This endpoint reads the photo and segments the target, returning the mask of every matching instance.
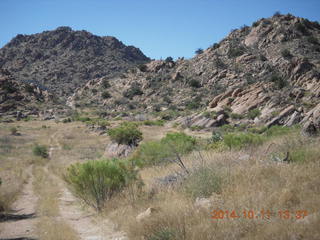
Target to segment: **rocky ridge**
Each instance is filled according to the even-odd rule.
[[[141,63],[150,61],[139,49],[132,46],[127,46],[113,36],[100,37],[92,34],[86,31],[74,31],[68,27],[60,27],[52,31],[45,31],[41,33],[29,35],[25,35],[19,34],[14,38],[0,50],[0,68],[6,69],[12,73],[13,77],[19,81],[25,81],[34,83],[43,88],[47,89],[58,97],[65,97],[73,93],[75,88],[79,87],[94,78],[105,76],[112,76]]]
[[[112,78],[104,77],[91,80],[85,86],[78,89],[68,100],[68,104],[75,108],[95,107],[108,113],[113,112],[130,112],[134,114],[143,112],[166,111],[188,112],[186,117],[180,117],[177,122],[199,127],[214,127],[230,122],[234,124],[266,124],[270,126],[275,124],[292,125],[304,121],[315,112],[319,104],[320,90],[320,74],[319,70],[320,62],[320,26],[318,22],[311,22],[306,19],[295,17],[289,14],[285,15],[277,14],[267,19],[261,19],[253,23],[251,27],[246,26],[232,31],[227,37],[200,53],[190,60],[180,59],[174,62],[170,57],[165,60],[157,60],[127,71],[119,76]]]

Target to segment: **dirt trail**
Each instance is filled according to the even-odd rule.
[[[28,183],[24,185],[23,189],[17,200],[13,203],[12,208],[11,214],[7,216],[7,221],[0,223],[0,228],[1,230],[0,235],[0,239],[14,239],[19,238],[32,239],[36,237],[36,228],[35,228],[37,220],[35,214],[36,208],[37,198],[33,190],[33,184],[32,165],[26,170],[29,175]]]
[[[55,175],[50,173],[47,165],[44,170],[48,173],[54,182],[57,184],[60,191],[59,202],[59,206],[60,216],[77,234],[82,240],[123,240],[127,239],[124,233],[116,230],[115,227],[109,220],[100,218],[95,212],[91,212],[82,208],[77,198],[75,198],[65,185],[65,184],[59,177]],[[59,133],[57,131],[50,139],[51,144],[49,151],[49,155],[51,159],[54,159],[54,152],[62,149],[62,148],[58,140]]]

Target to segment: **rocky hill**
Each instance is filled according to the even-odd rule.
[[[144,63],[150,60],[138,49],[132,46],[127,46],[115,38],[110,36],[104,37],[96,36],[86,31],[74,31],[68,27],[60,27],[54,30],[31,35],[23,35],[19,34],[0,50],[0,68],[7,69],[12,73],[14,78],[20,81],[26,81],[36,83],[37,85],[47,89],[58,96],[66,96],[73,93],[74,89],[94,78],[105,76],[112,76],[116,74],[141,63]]]
[[[12,76],[10,72],[6,70],[0,69],[0,118],[5,116],[6,117],[10,116],[15,117],[19,119],[32,115],[39,116],[44,115],[40,112],[51,107],[57,107],[60,103],[56,102],[54,97],[47,91],[40,88],[34,84],[30,83],[19,82]]]
[[[312,112],[319,103],[320,91],[320,23],[288,15],[277,14],[267,19],[261,19],[253,23],[251,27],[246,26],[232,31],[226,38],[203,51],[199,51],[195,57],[189,60],[179,59],[175,62],[170,58],[154,61],[130,70],[114,78],[103,77],[95,79],[87,83],[85,87],[79,88],[68,101],[69,105],[77,108],[90,107],[95,107],[108,112],[131,112],[135,113],[174,110],[182,115],[188,112],[186,117],[178,118],[179,122],[193,126],[204,127],[210,127],[220,125],[230,121],[236,124],[286,124],[290,125],[300,122]]]

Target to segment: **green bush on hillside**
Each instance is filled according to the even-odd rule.
[[[48,151],[48,147],[44,145],[40,145],[36,144],[33,148],[33,150],[32,150],[34,155],[37,156],[39,156],[43,158],[48,158],[49,156]]]
[[[132,161],[141,166],[157,165],[162,164],[166,164],[171,161],[173,161],[177,158],[180,158],[180,156],[188,153],[195,149],[196,145],[196,139],[183,133],[169,133],[159,141],[152,141],[141,144],[136,152],[132,158]]]
[[[110,135],[111,140],[119,144],[133,145],[137,145],[143,138],[142,136],[142,132],[138,129],[138,127],[136,123],[128,122],[123,122],[120,126],[113,128],[108,131],[109,137]]]

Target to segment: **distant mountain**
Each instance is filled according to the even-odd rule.
[[[148,112],[166,112],[171,109],[180,115],[187,115],[186,119],[182,117],[179,122],[198,127],[211,127],[230,122],[237,124],[286,124],[291,125],[302,121],[306,122],[320,102],[320,27],[319,23],[296,17],[289,14],[284,15],[277,14],[267,19],[261,19],[253,23],[251,27],[247,26],[232,31],[226,38],[203,51],[199,51],[195,57],[189,60],[179,59],[175,62],[170,59],[153,61],[145,65],[134,68],[119,76],[113,78],[105,77],[94,79],[87,83],[85,87],[80,87],[68,101],[69,105],[77,108],[96,107],[107,113],[122,114]]]
[[[36,83],[43,88],[47,89],[58,96],[67,96],[73,92],[75,88],[84,84],[89,80],[104,76],[113,76],[139,64],[148,62],[149,60],[139,49],[132,46],[126,46],[114,37],[102,37],[96,36],[86,31],[74,31],[68,27],[60,27],[52,31],[45,31],[41,33],[30,35],[23,35],[19,34],[0,50],[0,68],[6,69],[10,71],[15,79],[19,81],[30,82]]]

